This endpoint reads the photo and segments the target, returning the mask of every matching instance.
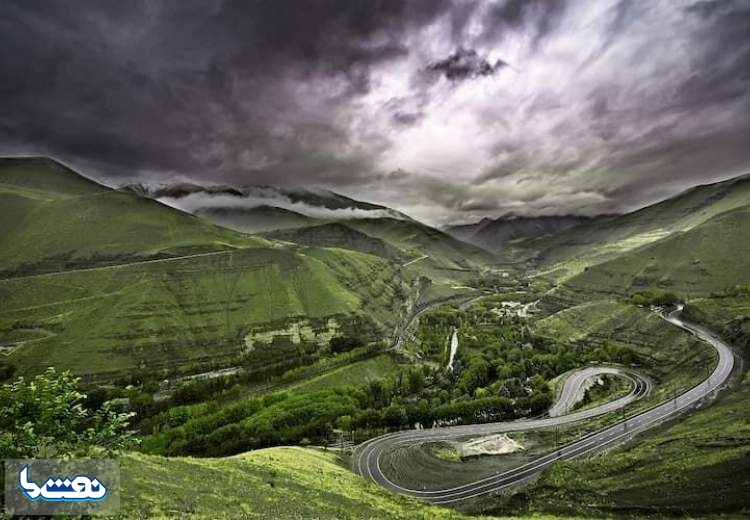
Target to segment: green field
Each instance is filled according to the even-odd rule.
[[[122,499],[121,510],[126,517],[153,518],[163,516],[218,518],[239,518],[402,519],[463,519],[472,518],[449,509],[428,505],[420,501],[394,494],[353,474],[335,452],[289,447],[260,450],[233,457],[217,459],[167,458],[130,453],[121,460]]]
[[[330,371],[322,375],[308,379],[287,388],[286,390],[293,392],[310,392],[340,386],[353,386],[366,385],[371,381],[384,378],[394,373],[399,367],[390,355],[384,354],[374,358],[353,363]]]

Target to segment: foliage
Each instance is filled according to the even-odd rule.
[[[637,305],[646,306],[672,306],[678,304],[681,300],[674,292],[658,289],[649,289],[647,290],[637,291],[631,295],[631,302]]]
[[[78,456],[91,456],[101,450],[108,455],[135,445],[137,441],[127,428],[132,414],[116,413],[107,402],[98,410],[86,409],[83,404],[86,396],[78,390],[79,380],[66,371],[58,373],[54,368],[50,368],[30,380],[19,378],[14,382],[0,387],[0,454],[0,458],[58,458]]]
[[[362,342],[360,338],[356,337],[342,336],[334,336],[329,342],[329,346],[332,353],[341,353],[350,351],[358,347],[362,346]]]

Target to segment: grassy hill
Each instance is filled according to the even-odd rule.
[[[367,253],[400,262],[406,261],[409,257],[397,248],[381,239],[368,235],[342,223],[333,222],[301,228],[282,230],[269,233],[263,235],[269,238],[291,242],[304,245],[342,248]]]
[[[8,360],[28,371],[38,371],[51,364],[83,374],[118,373],[132,368],[174,370],[191,364],[209,369],[215,364],[241,362],[251,368],[269,367],[272,363],[295,360],[324,346],[316,337],[329,330],[334,319],[334,332],[344,325],[346,318],[367,315],[367,320],[398,316],[393,290],[400,284],[393,267],[377,257],[346,251],[255,248],[202,257],[147,264],[39,276],[0,281],[0,299],[4,300],[0,317],[0,343]],[[291,326],[310,327],[309,340],[292,340],[285,331]],[[262,333],[269,338],[268,343],[257,341],[249,347],[248,336]]]
[[[393,263],[379,257],[354,251],[284,244],[222,228],[130,192],[120,192],[101,186],[48,159],[13,159],[0,162],[0,208],[2,227],[0,235],[0,301],[0,357],[29,373],[54,365],[96,378],[133,371],[164,374],[208,370],[217,366],[238,365],[261,372],[293,368],[318,356],[331,336],[359,327],[368,340],[383,340],[392,330],[408,287]]]
[[[458,240],[443,232],[420,223],[412,221],[386,218],[348,220],[348,226],[368,235],[382,240],[400,250],[413,259],[427,256],[426,261],[419,265],[419,270],[435,279],[450,279],[459,276],[459,271],[478,271],[498,261],[495,255],[478,247]]]
[[[128,453],[121,461],[121,512],[127,517],[151,518],[169,516],[212,518],[239,518],[396,519],[454,519],[483,518],[464,515],[451,509],[428,505],[421,501],[392,493],[352,473],[335,452],[289,447],[264,449],[232,457],[215,459],[169,458]]]
[[[100,185],[49,159],[38,158],[0,159],[0,270],[7,275],[26,275],[66,268],[118,263],[160,256],[173,256],[251,246],[267,246],[268,242],[208,224],[195,217],[130,193],[119,192]]]
[[[587,222],[551,236],[525,242],[518,245],[522,255],[532,258],[541,271],[558,280],[565,279],[581,272],[585,267],[611,259],[621,254],[658,241],[672,234],[686,231],[724,212],[750,204],[750,174],[717,183],[694,187],[674,197],[628,214],[598,217]],[[520,254],[518,250],[507,254]]]
[[[265,205],[249,208],[213,207],[198,209],[195,214],[217,225],[246,233],[257,233],[274,230],[294,228],[315,224],[317,220],[305,215],[287,209]]]
[[[628,294],[645,288],[654,287],[671,290],[686,297],[706,296],[712,292],[737,284],[750,283],[750,241],[742,238],[750,236],[750,204],[719,214],[684,232],[678,232],[654,243],[623,254],[611,260],[589,267],[566,282],[566,287],[574,291]]]

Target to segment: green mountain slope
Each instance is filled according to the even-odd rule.
[[[447,269],[478,269],[493,263],[497,260],[493,254],[480,248],[456,239],[443,232],[417,222],[387,218],[349,220],[345,222],[348,226],[368,235],[378,238],[394,246],[413,258],[417,258],[426,255],[436,267]]]
[[[249,208],[215,207],[204,208],[196,210],[194,214],[218,225],[246,233],[257,233],[276,230],[294,228],[315,224],[317,220],[302,214],[282,208],[263,205]]]
[[[585,217],[560,215],[562,216],[544,216],[534,217],[508,216],[495,219],[485,218],[478,222],[471,224],[451,226],[444,229],[450,235],[463,241],[491,251],[499,252],[514,240],[529,239],[557,233],[585,222],[589,219]]]
[[[265,240],[246,236],[208,224],[195,217],[133,194],[115,191],[87,179],[51,160],[35,159],[5,159],[0,162],[0,270],[7,275],[26,275],[66,268],[118,263],[158,256],[176,256],[231,248],[269,245]]]
[[[664,238],[671,234],[688,230],[723,212],[750,204],[750,174],[716,183],[694,187],[674,197],[628,214],[597,217],[588,222],[551,236],[525,242],[519,245],[523,255],[534,260],[535,266],[559,279],[564,279],[582,271],[586,267],[615,257],[621,254]]]
[[[750,240],[745,239],[750,236],[750,205],[717,215],[685,232],[676,233],[654,243],[621,255],[611,260],[588,268],[565,283],[566,287],[575,291],[626,294],[645,288],[654,287],[671,290],[687,297],[699,297],[730,286],[750,282]]]
[[[400,315],[402,300],[408,288],[395,264],[377,256],[352,251],[285,244],[224,229],[135,194],[114,191],[87,180],[51,161],[6,160],[0,174],[0,196],[3,227],[0,236],[0,301],[0,355],[23,372],[36,372],[52,364],[100,380],[107,374],[123,374],[135,369],[158,377],[176,373],[204,371],[219,366],[240,366],[268,376],[313,361],[327,346],[327,338],[353,329],[362,330],[363,341],[385,341]]]
[[[129,453],[121,462],[122,512],[126,517],[150,518],[169,516],[212,518],[239,518],[398,519],[449,519],[488,518],[464,515],[451,509],[430,505],[418,500],[394,494],[353,474],[334,453],[311,449],[286,447],[264,449],[232,457],[217,459],[166,458]]]
[[[268,238],[292,242],[304,245],[342,248],[367,253],[400,262],[404,261],[409,257],[405,253],[381,239],[370,236],[341,223],[333,222],[301,228],[277,231],[264,234]]]

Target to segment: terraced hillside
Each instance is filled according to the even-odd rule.
[[[5,273],[0,282],[0,355],[4,361],[18,366],[21,372],[36,372],[51,364],[96,378],[133,370],[169,373],[204,370],[238,363],[252,370],[288,369],[327,345],[328,338],[356,327],[373,332],[367,339],[381,340],[379,331],[392,331],[409,287],[395,264],[378,257],[353,251],[283,244],[210,225],[197,218],[130,193],[114,191],[83,178],[67,168],[46,159],[12,159],[0,163],[0,197],[4,198],[0,261]]]

